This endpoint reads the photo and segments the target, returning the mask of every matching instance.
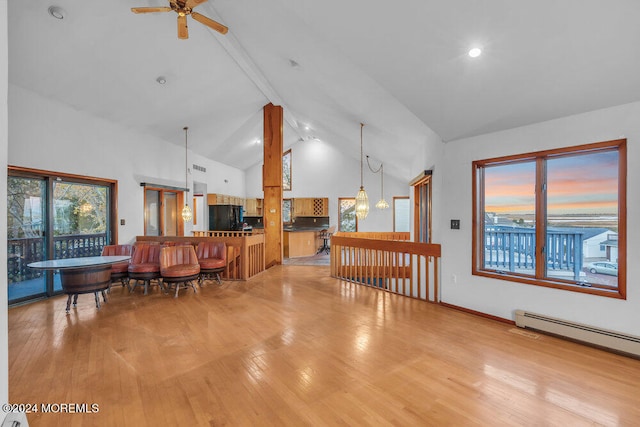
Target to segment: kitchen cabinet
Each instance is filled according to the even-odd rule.
[[[318,249],[317,242],[319,233],[315,231],[284,231],[283,247],[284,257],[287,258],[306,257],[315,255]]]
[[[207,205],[234,205],[239,206],[244,205],[244,199],[240,197],[233,196],[213,193],[209,193],[207,196]]]
[[[328,216],[328,212],[329,208],[328,203],[328,198],[294,198],[293,201],[293,216]]]
[[[244,210],[245,208],[244,216],[263,216],[263,199],[247,198],[245,201]]]

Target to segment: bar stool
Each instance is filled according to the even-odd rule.
[[[318,250],[317,254],[324,252],[328,254],[330,253],[330,247],[329,243],[332,235],[335,231],[336,226],[331,226],[326,230],[322,230],[319,237],[323,239],[323,243],[322,247]]]
[[[123,261],[125,262],[116,263],[111,265],[111,282],[107,291],[109,292],[114,280],[120,280],[121,286],[129,288],[129,280],[128,269],[130,261]],[[121,245],[107,245],[103,247],[101,255],[104,256],[116,256],[123,255],[130,256],[132,252],[132,245],[126,244]]]
[[[220,273],[224,271],[227,265],[227,248],[225,242],[203,241],[198,244],[196,253],[200,269],[199,284],[202,285],[203,281],[214,276],[219,284],[221,284]]]
[[[195,294],[197,291],[191,280],[198,279],[200,272],[200,266],[193,245],[187,246],[179,246],[163,247],[160,253],[160,273],[164,282],[168,284],[168,290],[175,284],[175,297],[178,297],[178,293],[181,288],[192,287]]]
[[[164,291],[160,270],[160,254],[161,250],[165,246],[156,244],[136,243],[133,247],[132,255],[128,269],[129,278],[135,281],[133,287],[130,287],[130,292],[134,292],[140,281],[142,281],[144,288],[144,295],[147,295],[151,280],[157,280],[160,288]]]

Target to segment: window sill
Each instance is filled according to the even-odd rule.
[[[500,272],[484,270],[475,270],[471,271],[473,275],[502,280],[519,283],[569,291],[619,299],[626,299],[626,295],[618,289],[609,289],[586,284],[583,285],[560,280],[544,279],[539,279],[528,276],[520,275],[508,272]]]

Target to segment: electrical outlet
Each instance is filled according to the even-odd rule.
[[[451,229],[460,229],[460,220],[458,219],[452,219],[451,222]]]
[[[452,274],[451,277],[451,279],[453,284],[457,284],[457,276],[456,274]]]

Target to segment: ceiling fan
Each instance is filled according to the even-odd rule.
[[[132,12],[138,14],[143,13],[166,12],[175,11],[178,15],[177,19],[178,29],[178,39],[188,39],[187,15],[191,15],[195,20],[222,34],[226,34],[229,31],[227,27],[205,16],[193,11],[192,9],[208,0],[169,0],[170,7],[139,7],[131,8]]]

